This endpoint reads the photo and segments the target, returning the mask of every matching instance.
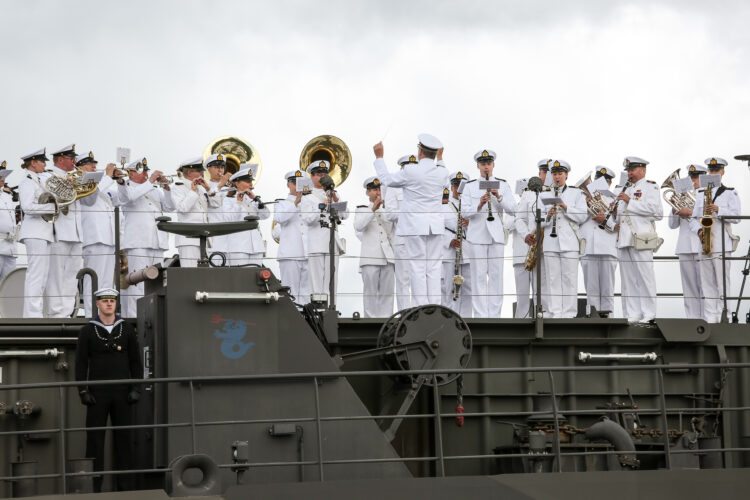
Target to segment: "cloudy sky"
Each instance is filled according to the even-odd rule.
[[[284,194],[283,173],[297,166],[300,150],[311,137],[326,133],[339,135],[352,149],[355,170],[341,190],[355,205],[365,201],[360,182],[373,173],[372,145],[385,136],[387,160],[413,151],[418,132],[432,132],[445,143],[448,168],[473,170],[472,153],[485,147],[498,151],[497,172],[509,180],[532,175],[538,158],[559,157],[571,163],[574,181],[600,163],[619,170],[624,155],[636,155],[650,160],[648,177],[660,182],[674,169],[716,154],[727,159],[750,152],[746,122],[750,115],[748,2],[654,1],[643,2],[559,1],[274,1],[1,1],[0,34],[3,54],[0,60],[0,157],[17,169],[20,155],[44,145],[53,150],[74,141],[80,150],[92,149],[100,160],[114,160],[116,146],[126,146],[157,168],[172,172],[181,160],[200,154],[211,139],[228,134],[243,136],[259,150],[265,168],[257,190],[267,200]],[[750,175],[745,164],[731,159],[725,181],[746,193],[750,188]],[[353,254],[357,252],[353,231],[345,228]],[[661,253],[673,252],[673,238],[669,238]],[[346,309],[359,309],[354,301]]]

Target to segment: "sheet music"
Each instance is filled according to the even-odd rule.
[[[521,196],[526,188],[527,188],[529,179],[527,178],[521,178],[516,181],[515,188],[515,194]]]
[[[692,191],[694,188],[692,179],[688,177],[673,181],[673,188],[676,194],[683,194]]]

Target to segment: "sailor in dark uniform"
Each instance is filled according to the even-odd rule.
[[[78,387],[81,403],[87,406],[86,427],[105,427],[109,416],[114,427],[132,425],[132,414],[130,405],[137,402],[140,396],[139,388],[132,385],[86,385],[87,381],[137,378],[142,376],[142,367],[135,328],[115,315],[118,291],[112,289],[101,289],[96,292],[96,305],[100,313],[81,329],[78,340],[76,355],[76,380],[83,383]],[[133,454],[130,429],[114,431],[114,465],[116,470],[126,470],[130,468]],[[86,456],[94,458],[94,471],[103,470],[105,430],[87,431]],[[132,489],[131,477],[119,473],[116,477],[117,489],[122,491]],[[96,492],[101,491],[102,477],[94,477],[94,488]]]

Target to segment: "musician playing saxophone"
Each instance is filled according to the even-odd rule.
[[[721,256],[722,246],[721,238],[724,237],[724,247],[727,255],[731,255],[738,240],[734,235],[730,225],[738,223],[739,219],[726,219],[723,234],[721,222],[717,219],[711,226],[711,254],[705,255],[701,252],[699,263],[702,289],[704,297],[704,319],[708,322],[720,322],[723,304],[722,260]],[[736,189],[721,184],[712,188],[712,204],[706,205],[703,190],[699,190],[690,223],[691,229],[702,239],[704,230],[699,221],[705,215],[714,216],[735,216],[741,214],[741,204]],[[724,175],[724,170],[727,165],[726,160],[718,157],[712,157],[705,160],[709,174]],[[723,264],[726,269],[727,293],[730,293],[731,261],[727,260]]]
[[[587,314],[591,315],[593,310],[601,311],[600,317],[608,317],[610,313],[614,311],[614,286],[617,261],[617,233],[599,227],[604,221],[606,217],[606,212],[599,211],[598,215],[587,214],[588,218],[581,226],[581,236],[586,242],[584,251],[581,258],[581,265],[587,297]],[[605,178],[610,188],[615,175],[613,170],[605,166],[597,166],[594,175],[595,179]],[[597,193],[584,191],[587,203],[591,200],[590,196]],[[613,200],[604,196],[600,195],[606,204],[610,204]]]
[[[623,163],[628,176],[629,186],[616,197],[617,209],[616,220],[619,224],[618,253],[621,280],[623,313],[630,322],[651,322],[656,316],[656,290],[653,260],[654,249],[644,248],[638,242],[635,236],[656,232],[654,222],[663,218],[663,208],[658,184],[645,178],[648,161],[635,157],[626,157]]]
[[[443,236],[443,251],[442,284],[443,288],[442,305],[453,310],[465,318],[470,318],[472,314],[472,288],[469,258],[471,250],[471,244],[465,240],[466,231],[470,221],[464,212],[469,208],[459,199],[462,195],[457,192],[461,181],[470,181],[469,175],[460,171],[452,173],[449,177],[450,185],[450,194],[447,202],[443,205],[445,226],[446,230]],[[459,247],[461,252],[458,270],[458,275],[463,278],[463,282],[460,286],[458,299],[454,300],[454,282],[456,258]],[[457,233],[463,232],[463,236],[459,241]],[[462,231],[457,231],[459,223]],[[459,220],[459,206],[461,211]]]
[[[473,306],[475,318],[500,318],[503,301],[503,276],[505,241],[503,221],[503,213],[515,213],[516,203],[509,185],[506,181],[493,175],[496,156],[493,150],[485,149],[477,152],[474,156],[478,171],[478,178],[468,184],[463,194],[463,205],[471,222],[467,229],[467,240],[471,245],[471,254],[470,264],[473,293]],[[488,180],[498,182],[500,188],[487,190],[479,187],[480,180]],[[492,208],[490,217],[490,204]]]
[[[704,315],[704,309],[703,293],[700,275],[700,266],[701,240],[691,228],[690,223],[694,209],[683,205],[679,210],[672,207],[668,220],[668,224],[671,229],[679,229],[675,252],[679,259],[685,317],[702,319]],[[692,181],[694,190],[698,189],[700,175],[707,173],[707,168],[701,164],[691,164],[687,166],[688,175]],[[675,194],[672,198],[673,205],[675,198],[682,196]]]
[[[554,160],[550,164],[555,189],[544,196],[556,196],[562,201],[550,207],[542,224],[545,230],[543,249],[545,265],[545,276],[548,284],[550,296],[547,318],[573,318],[577,315],[578,266],[580,251],[579,225],[585,221],[588,215],[585,198],[581,190],[566,184],[570,167],[568,163],[562,160]],[[557,237],[552,237],[554,227]]]

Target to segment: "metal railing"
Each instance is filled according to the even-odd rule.
[[[446,462],[474,459],[539,458],[533,453],[506,453],[455,455],[446,454],[443,421],[460,417],[467,419],[490,417],[527,417],[549,411],[507,411],[441,412],[441,397],[447,397],[436,384],[429,387],[433,412],[402,415],[350,415],[322,416],[319,386],[323,380],[346,378],[445,374],[444,370],[369,371],[188,377],[87,381],[88,386],[124,384],[146,385],[157,384],[188,384],[190,394],[190,417],[188,421],[121,426],[73,427],[66,420],[66,390],[77,387],[79,383],[74,381],[8,385],[0,386],[0,395],[14,390],[57,389],[59,404],[58,425],[49,428],[2,431],[0,437],[40,434],[56,434],[59,446],[60,470],[55,473],[0,477],[0,481],[16,481],[24,479],[59,479],[62,493],[66,491],[68,478],[99,475],[166,473],[171,471],[170,467],[68,473],[66,467],[69,443],[68,434],[96,430],[153,429],[190,428],[190,448],[193,454],[201,452],[197,446],[197,429],[201,427],[250,424],[301,423],[314,424],[317,456],[314,460],[284,461],[218,464],[221,469],[302,466],[317,466],[318,481],[325,481],[324,465],[399,462],[430,462],[435,464],[435,476],[446,476]],[[663,451],[638,450],[630,453],[638,455],[663,455],[665,468],[672,469],[672,456],[681,453],[696,454],[696,450],[670,450],[669,417],[693,415],[715,414],[725,421],[727,413],[750,412],[750,406],[667,407],[667,397],[689,396],[701,393],[678,392],[666,393],[664,385],[664,373],[685,370],[719,370],[723,372],[750,368],[750,363],[717,363],[695,364],[601,366],[580,365],[565,367],[474,368],[451,370],[451,373],[465,375],[546,374],[550,392],[543,394],[551,399],[554,429],[552,447],[557,472],[563,472],[563,457],[607,455],[623,455],[623,451],[562,451],[560,418],[571,416],[592,416],[623,413],[655,416],[659,419]],[[290,416],[283,418],[216,420],[196,420],[195,384],[230,382],[234,385],[241,382],[256,383],[264,381],[271,382],[287,381],[310,384],[314,399],[314,416]],[[431,421],[434,432],[434,454],[414,457],[325,459],[321,427],[324,422],[365,420],[384,420],[396,418],[410,420],[414,419]],[[607,408],[563,410],[558,406],[557,397],[573,395],[560,392],[556,389],[554,374],[574,372],[645,371],[657,373],[657,391],[645,395],[659,400],[656,408]],[[748,447],[724,446],[719,448],[701,449],[701,453],[715,452],[724,454],[750,451]],[[611,394],[593,392],[574,396],[606,397]],[[531,394],[505,394],[506,397],[526,397]]]

